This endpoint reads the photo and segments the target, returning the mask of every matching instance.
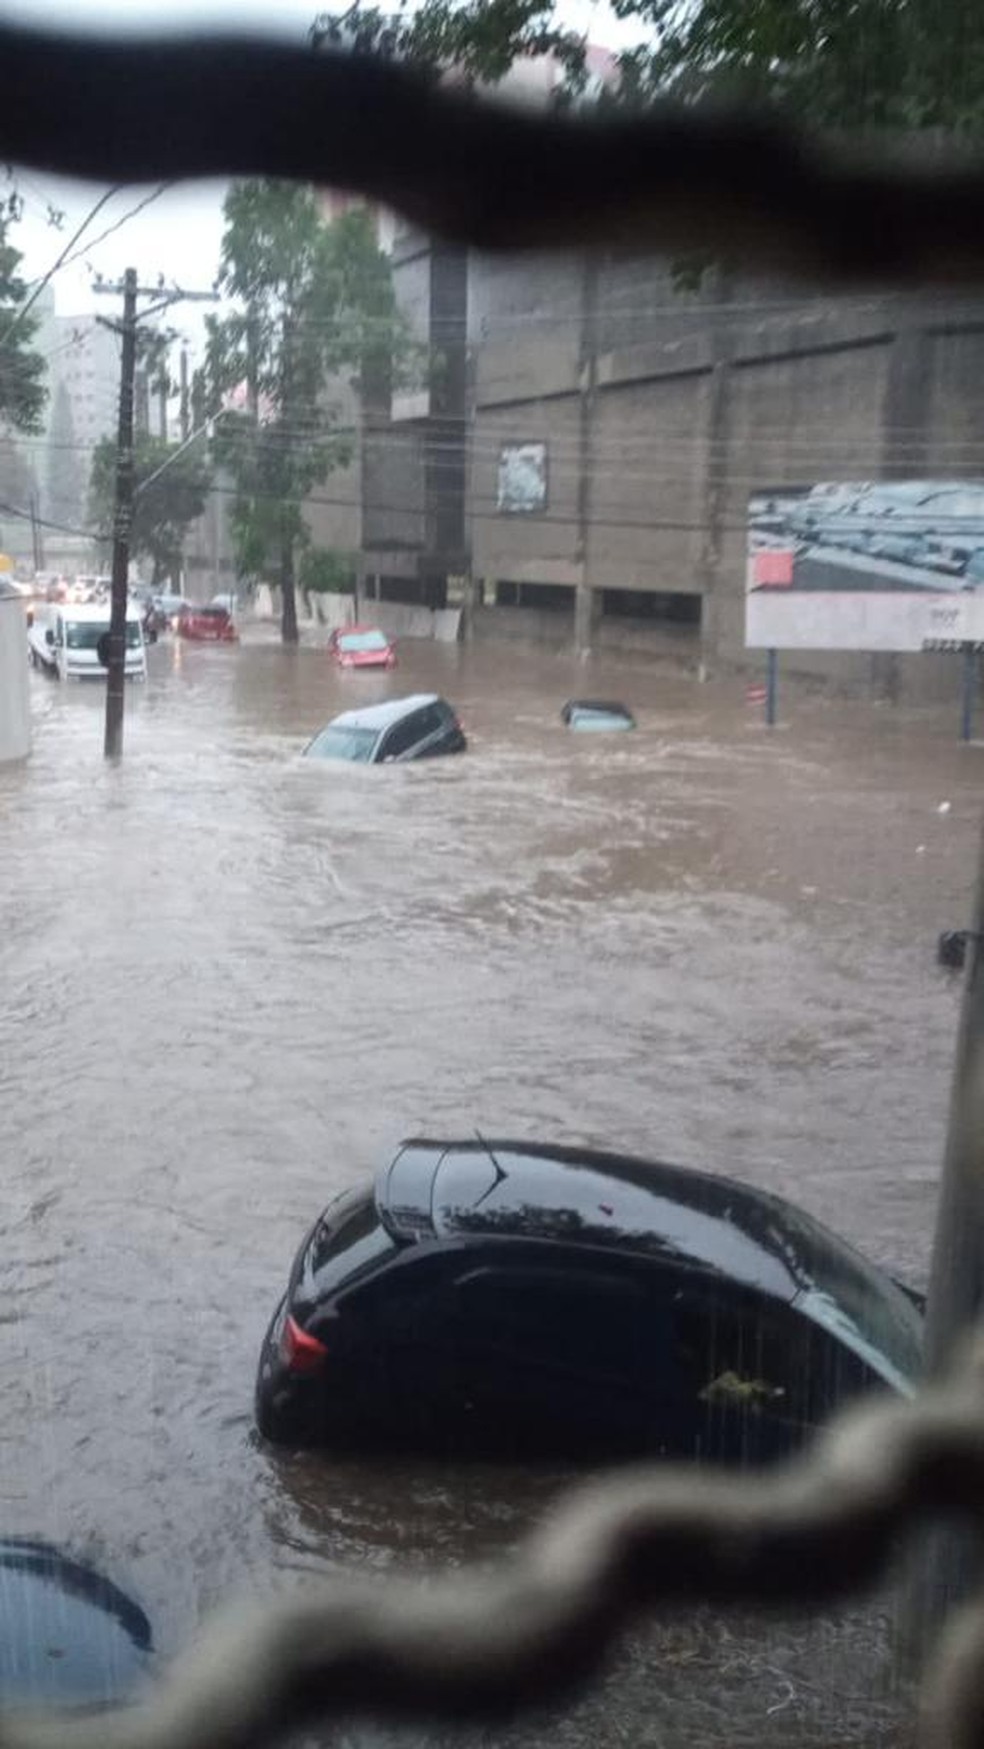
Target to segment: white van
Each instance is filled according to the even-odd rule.
[[[79,678],[105,679],[107,671],[99,660],[98,647],[101,639],[110,629],[110,604],[80,605],[65,603],[52,606],[43,614],[37,614],[29,636],[32,659],[54,671],[60,679]],[[134,603],[127,608],[125,673],[127,678],[144,680],[147,674],[146,653],[139,611]]]

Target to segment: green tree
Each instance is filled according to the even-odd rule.
[[[519,58],[553,55],[565,67],[569,90],[578,90],[583,83],[585,67],[584,42],[579,35],[555,21],[552,0],[466,0],[462,5],[450,0],[426,0],[416,11],[389,13],[357,0],[344,11],[320,13],[311,30],[314,43],[407,61],[432,74],[451,66],[465,83],[498,83]]]
[[[18,271],[22,256],[9,240],[9,233],[20,212],[19,196],[13,193],[0,202],[0,416],[9,427],[30,434],[40,433],[47,392],[44,382],[46,368],[44,358],[30,348],[37,329],[37,321],[31,313],[21,314],[27,298],[27,288]]]
[[[47,466],[47,513],[51,520],[70,526],[79,523],[82,506],[82,481],[70,398],[65,383],[60,381],[54,397],[48,443]]]
[[[282,592],[282,635],[285,642],[297,642],[296,577],[298,560],[310,543],[302,512],[305,495],[352,456],[352,435],[340,424],[340,409],[331,397],[341,378],[364,384],[388,372],[400,327],[396,318],[389,262],[378,247],[368,213],[356,208],[326,225],[311,189],[263,178],[234,183],[226,198],[220,283],[237,307],[233,314],[209,321],[206,359],[193,397],[197,415],[216,414],[212,458],[232,477],[234,494],[230,517],[240,576],[274,571]],[[246,406],[228,411],[236,397]]]
[[[135,442],[135,495],[130,547],[134,556],[147,556],[152,564],[152,584],[179,578],[183,543],[188,527],[203,511],[212,479],[206,456],[142,433]],[[89,497],[89,517],[96,539],[107,544],[112,538],[115,497],[116,442],[108,437],[98,444],[93,455]]]
[[[606,96],[623,103],[670,95],[686,102],[708,96],[764,103],[788,112],[799,121],[837,129],[937,129],[957,135],[978,133],[984,118],[984,10],[977,0],[612,0],[618,18],[638,21],[640,42],[619,55],[619,78]],[[520,56],[552,52],[567,70],[567,94],[584,88],[583,41],[561,27],[553,0],[426,0],[414,13],[389,14],[357,2],[344,11],[321,13],[312,27],[313,40],[403,59],[430,71],[452,66],[467,79],[496,84]]]

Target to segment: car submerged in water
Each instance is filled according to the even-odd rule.
[[[49,1543],[31,1538],[0,1538],[0,1706],[11,1709],[26,1706],[78,1709],[126,1704],[138,1698],[148,1682],[153,1645],[151,1625],[142,1608],[105,1575]]]
[[[375,668],[392,669],[396,664],[396,654],[392,642],[380,628],[359,625],[334,630],[329,637],[327,647],[328,653],[341,668]]]
[[[910,1394],[921,1369],[922,1320],[914,1297],[818,1222],[782,1199],[726,1178],[622,1155],[509,1140],[408,1140],[372,1184],[344,1192],[326,1207],[300,1247],[262,1347],[255,1396],[258,1427],[268,1439],[293,1445],[423,1450],[453,1457],[598,1459],[651,1454],[716,1462],[763,1462],[789,1454],[845,1401],[874,1389]]]
[[[399,762],[461,752],[467,747],[466,738],[452,706],[436,694],[417,694],[341,713],[313,737],[304,750],[304,757],[311,759],[339,759],[357,763],[378,763]]]
[[[617,701],[584,699],[570,699],[563,705],[560,717],[570,729],[579,732],[621,732],[635,729],[636,723],[632,712],[623,704]]]

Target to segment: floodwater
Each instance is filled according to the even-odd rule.
[[[337,675],[315,646],[287,653],[260,627],[236,650],[157,646],[147,687],[128,691],[125,762],[110,770],[101,761],[103,692],[34,679],[35,747],[26,766],[0,771],[0,1139],[4,1297],[0,1326],[0,1531],[49,1536],[102,1564],[145,1603],[170,1654],[218,1600],[331,1571],[437,1567],[506,1548],[558,1485],[557,1477],[294,1458],[264,1449],[250,1429],[256,1351],[299,1238],[325,1199],[378,1166],[404,1134],[473,1132],[595,1142],[727,1171],[792,1196],[912,1282],[925,1281],[959,992],[933,961],[937,931],[967,923],[984,750],[957,744],[955,715],[908,714],[791,691],[782,701],[790,722],[769,735],[739,682],[710,686],[660,666],[574,662],[514,646],[404,646],[395,676]],[[897,1741],[888,1654],[875,1626],[860,1636],[849,1620],[760,1638],[706,1617],[637,1638],[610,1685],[553,1726],[514,1726],[509,1743],[663,1742],[811,1743]],[[351,700],[429,687],[458,706],[472,743],[464,758],[405,767],[349,769],[300,762],[304,738]],[[559,706],[572,691],[626,697],[641,723],[633,736],[572,736],[560,726]]]

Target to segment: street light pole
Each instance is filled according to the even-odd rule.
[[[134,479],[133,422],[137,315],[137,278],[135,270],[129,268],[124,275],[123,292],[121,371],[117,443],[110,627],[108,640],[107,687],[104,745],[106,759],[118,759],[122,753],[125,683],[127,602],[130,543],[133,508]]]

